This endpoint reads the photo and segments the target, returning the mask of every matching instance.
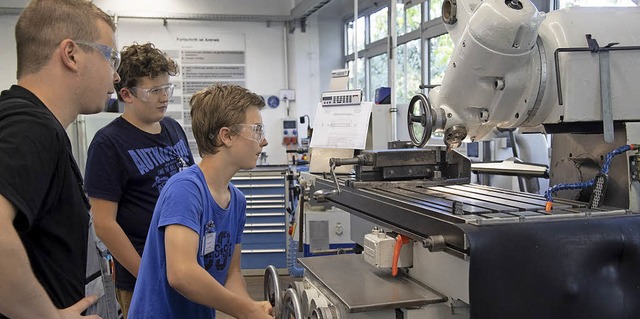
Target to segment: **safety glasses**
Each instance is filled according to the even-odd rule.
[[[91,48],[101,53],[109,62],[114,72],[116,73],[121,61],[120,52],[116,49],[99,43],[82,41],[80,40],[74,40],[75,43]]]
[[[135,87],[131,87],[132,91],[131,91],[133,95],[143,101],[149,101],[150,97],[158,98],[165,95],[169,98],[171,98],[173,94],[174,90],[174,84],[167,84],[165,85],[159,86],[147,89],[139,88]]]
[[[241,136],[255,141],[259,144],[263,142],[265,138],[264,128],[263,124],[235,124],[230,127],[231,131],[232,131]],[[248,131],[252,133],[250,137],[245,136],[240,133],[243,131]]]

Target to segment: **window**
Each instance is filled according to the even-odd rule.
[[[388,86],[388,55],[385,53],[373,57],[369,59],[369,72],[370,80],[368,92],[368,97],[371,102],[374,98],[375,94],[375,90],[381,87]]]
[[[422,91],[418,88],[422,82],[421,77],[421,39],[416,39],[405,44],[398,46],[397,51],[396,84],[396,103],[407,104],[414,95]]]
[[[357,85],[354,84],[354,82],[353,61],[350,61],[346,64],[346,68],[350,70],[349,77],[349,88],[352,89],[364,89],[365,87],[365,66],[365,62],[363,58],[359,58],[357,62],[357,76],[358,78]]]
[[[375,89],[395,85],[396,101],[400,104],[407,104],[414,95],[424,90],[419,89],[420,84],[434,82],[440,82],[446,68],[453,46],[448,35],[441,38],[442,32],[446,32],[439,17],[443,0],[427,0],[421,3],[408,7],[400,3],[396,6],[397,12],[395,21],[389,20],[389,6],[386,0],[371,4],[375,7],[361,8],[364,13],[357,19],[358,45],[354,48],[353,40],[354,36],[354,21],[345,20],[345,55],[344,65],[351,70],[349,84],[350,89],[363,89],[364,100],[371,101],[375,98]],[[398,39],[397,48],[397,54],[394,60],[396,70],[394,79],[389,78],[389,62],[387,38],[389,37],[390,23],[396,23]],[[353,73],[353,60],[358,57],[357,80]],[[434,20],[427,23],[422,22],[422,18]]]
[[[406,31],[407,33],[412,31],[417,30],[420,28],[422,18],[421,17],[421,6],[419,5],[415,5],[415,6],[408,8],[405,10],[406,14]]]
[[[386,38],[389,34],[388,29],[388,9],[389,8],[385,7],[370,15],[370,41],[369,43]]]
[[[625,7],[630,6],[628,7],[633,7],[638,6],[631,0],[558,0],[558,8],[572,7],[576,6],[589,7],[602,7],[606,6]]]
[[[441,17],[441,12],[443,1],[444,0],[431,0],[424,3],[429,5],[424,7],[428,7],[428,14],[425,14],[425,19],[429,20],[433,20]]]
[[[396,21],[396,27],[397,35],[402,35],[413,31],[419,29],[421,21],[421,5],[416,5],[405,9],[403,5],[399,3],[396,8],[397,8]]]
[[[429,39],[429,84],[441,84],[443,77],[453,51],[454,45],[449,34],[443,34],[445,35]]]
[[[357,21],[357,45],[359,50],[362,50],[364,48],[365,38],[365,17],[360,17]],[[354,53],[353,42],[354,33],[353,21],[351,21],[347,24],[346,31],[346,44],[347,50],[346,54],[348,55]]]

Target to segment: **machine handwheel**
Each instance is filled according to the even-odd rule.
[[[322,307],[314,309],[311,314],[309,318],[312,319],[339,319],[337,311],[334,307],[330,306],[327,307]]]
[[[265,269],[264,280],[264,296],[265,300],[269,301],[273,308],[273,312],[275,317],[277,318],[282,308],[282,299],[280,285],[277,270],[274,265],[270,265]]]
[[[293,288],[288,288],[285,293],[284,296],[282,312],[281,311],[280,319],[302,319],[304,318],[302,314],[302,308],[299,296]]]
[[[427,97],[423,94],[419,93],[412,98],[409,104],[409,107],[407,115],[407,123],[411,142],[416,146],[421,148],[425,146],[429,140],[433,131],[433,118],[431,105]]]

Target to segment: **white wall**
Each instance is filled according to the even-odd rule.
[[[312,126],[315,118],[316,109],[321,97],[321,93],[328,89],[331,77],[331,70],[344,68],[342,49],[343,38],[342,33],[343,24],[339,16],[332,17],[315,14],[308,18],[304,34],[298,26],[293,34],[289,34],[289,67],[290,81],[292,88],[296,90],[296,101],[295,114],[299,116],[308,115]],[[306,130],[308,123],[299,126],[301,130],[300,137],[307,137]]]
[[[273,15],[288,16],[292,7],[291,1],[281,0],[192,0],[185,1],[181,0],[95,0],[93,2],[102,9],[110,13],[116,13],[120,15],[134,15],[138,16],[143,15],[172,14],[223,14],[246,15]]]
[[[289,42],[289,69],[291,88],[296,90],[295,112],[291,115],[298,116],[309,115],[313,122],[313,115],[317,104],[320,100],[320,94],[319,45],[317,19],[311,19],[308,24],[306,33],[303,33],[298,30],[288,36]],[[299,137],[306,137],[306,127],[309,123],[299,125]]]
[[[3,0],[0,5],[1,7],[18,8],[23,8],[27,5],[28,1],[29,0]]]
[[[17,70],[16,55],[16,45],[14,33],[15,25],[17,20],[17,16],[0,16],[0,40],[2,44],[2,48],[0,50],[0,90],[8,89],[11,85],[16,83],[16,74]]]

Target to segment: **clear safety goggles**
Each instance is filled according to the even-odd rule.
[[[74,40],[75,43],[89,47],[101,53],[109,62],[114,72],[116,72],[120,64],[121,60],[120,52],[115,48],[110,47],[99,43],[93,42],[89,42],[78,40]]]
[[[130,88],[133,89],[132,94],[142,101],[149,101],[150,97],[158,98],[165,95],[166,95],[168,99],[172,97],[175,86],[172,83],[147,89],[132,87]],[[135,90],[135,94],[133,93]]]
[[[237,134],[244,137],[255,141],[259,144],[263,142],[265,138],[264,128],[263,124],[235,124],[230,127],[231,130]],[[251,131],[251,136],[248,137],[241,134],[242,131]]]

